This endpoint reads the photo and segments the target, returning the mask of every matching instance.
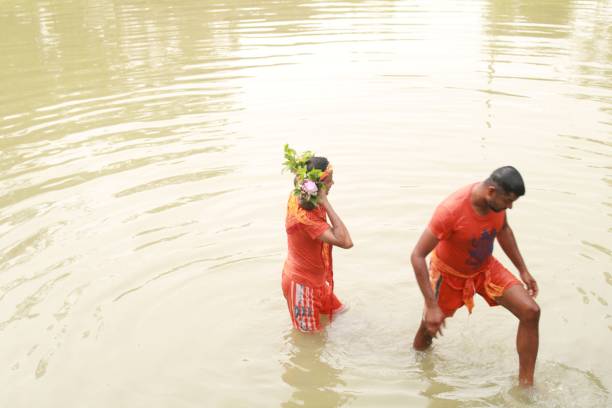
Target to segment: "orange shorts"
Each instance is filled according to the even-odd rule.
[[[315,332],[320,330],[320,314],[328,314],[330,310],[334,311],[342,307],[342,304],[334,294],[330,285],[326,284],[324,286],[314,287],[302,283],[298,283],[283,273],[282,278],[282,290],[287,303],[293,326],[298,330],[302,332]]]
[[[451,317],[455,311],[464,305],[463,294],[462,289],[465,283],[466,279],[450,275],[440,276],[434,284],[434,292],[439,306],[445,315]],[[511,286],[523,284],[496,259],[492,257],[490,269],[490,278],[492,283],[503,288],[504,293]],[[494,306],[498,305],[497,301],[487,294],[484,286],[485,280],[485,274],[484,272],[474,277],[475,292],[482,296],[490,306]]]

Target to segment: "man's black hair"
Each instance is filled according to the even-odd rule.
[[[525,194],[525,187],[523,179],[517,169],[511,166],[504,166],[493,171],[486,181],[488,183],[493,185],[507,193],[513,193],[518,197],[519,197]]]

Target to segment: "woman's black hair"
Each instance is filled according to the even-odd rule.
[[[324,171],[326,170],[329,164],[328,158],[315,156],[310,158],[307,162],[307,171],[309,171],[313,169],[314,168],[319,170]]]

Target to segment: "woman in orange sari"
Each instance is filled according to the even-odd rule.
[[[282,290],[286,299],[293,326],[301,332],[315,332],[321,330],[320,314],[329,314],[331,320],[333,313],[338,313],[346,309],[333,292],[332,245],[347,249],[353,246],[348,230],[329,202],[327,196],[333,184],[333,169],[325,157],[315,157],[307,153],[300,158],[290,157],[285,164],[296,176],[294,182],[296,188],[289,198],[287,209],[286,228],[288,243],[288,255],[284,265],[282,277]],[[285,153],[290,155],[296,153],[286,146]],[[331,225],[326,221],[328,217]]]

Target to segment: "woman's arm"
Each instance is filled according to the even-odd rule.
[[[346,249],[353,247],[353,243],[348,230],[341,219],[335,211],[329,202],[325,190],[321,189],[319,192],[319,202],[325,209],[332,225],[332,227],[324,232],[319,238],[321,241]]]

